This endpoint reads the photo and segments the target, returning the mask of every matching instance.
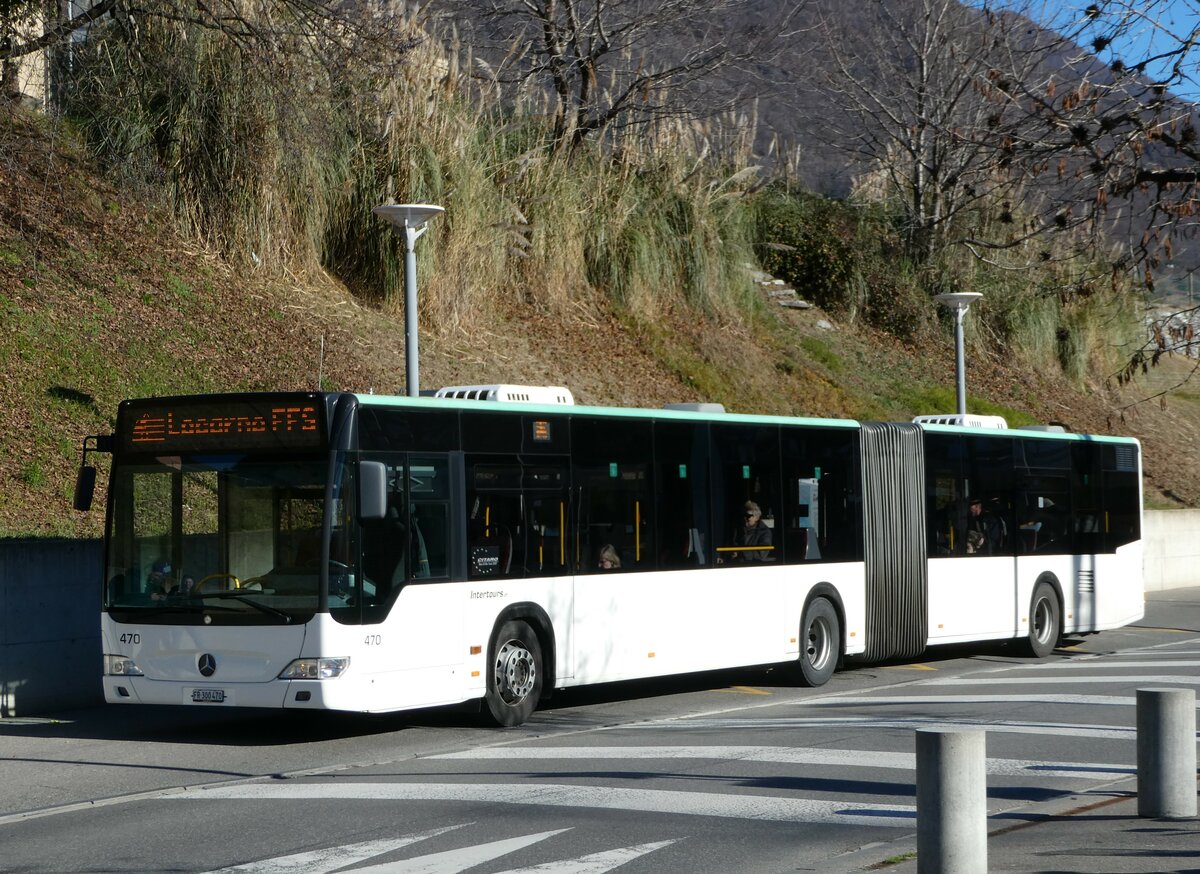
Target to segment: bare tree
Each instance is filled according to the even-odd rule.
[[[1119,204],[1143,231],[1135,253],[1153,269],[1161,255],[1172,256],[1172,238],[1190,237],[1196,228],[1196,209],[1200,195],[1200,141],[1195,103],[1173,95],[1174,90],[1195,97],[1200,67],[1198,12],[1200,5],[1193,0],[1108,0],[1090,5],[1075,21],[1064,21],[1060,49],[1065,65],[1056,87],[1027,90],[1023,96],[1046,154],[1053,154],[1087,192],[1097,215],[1108,214],[1110,223],[1115,221],[1113,206]]]
[[[133,37],[142,22],[157,20],[218,31],[244,47],[261,50],[301,40],[312,49],[333,46],[388,46],[393,50],[413,44],[411,37],[396,43],[394,21],[387,0],[366,0],[360,3],[347,3],[340,0],[141,0],[0,0],[0,65],[46,50],[66,46],[98,24],[115,23]],[[40,25],[40,33],[29,34],[31,25]]]
[[[1085,219],[1128,242],[1111,262],[1113,273],[1140,267],[1147,291],[1155,290],[1155,276],[1172,261],[1188,272],[1200,267],[1200,249],[1195,243],[1200,213],[1200,124],[1195,101],[1200,80],[1200,4],[1194,0],[1101,0],[1071,16],[1048,21],[1061,32],[1056,51],[1062,65],[1058,75],[1048,82],[1022,84],[1018,105],[1025,111],[1029,145],[1043,155],[1041,166],[1051,168],[1063,181],[1062,191],[1071,193],[1058,208],[1073,220]],[[1177,312],[1161,314],[1142,348],[1134,351],[1117,378],[1123,382],[1173,351],[1196,355],[1195,327],[1199,310],[1191,300]]]
[[[895,204],[903,218],[902,229],[909,255],[918,264],[930,264],[945,246],[962,244],[981,256],[988,250],[1018,246],[1048,228],[1037,217],[1044,209],[1027,201],[1037,193],[1026,183],[1039,155],[1027,147],[1029,120],[1016,104],[1013,93],[1018,83],[1043,81],[1053,40],[1020,16],[975,9],[954,0],[868,0],[850,17],[832,14],[830,6],[823,6],[817,29],[822,54],[811,86],[822,96],[817,125],[831,146],[849,151],[876,182],[876,194]]]
[[[694,116],[719,112],[737,103],[745,94],[718,81],[722,71],[767,59],[781,48],[790,25],[803,2],[776,4],[749,4],[741,0],[435,0],[435,5],[465,31],[472,51],[479,52],[492,77],[503,85],[540,87],[553,96],[554,139],[572,148],[591,135],[670,116]]]
[[[84,29],[92,23],[102,19],[120,6],[120,0],[97,0],[84,8],[72,15],[71,8],[76,4],[65,4],[66,8],[59,8],[61,4],[42,0],[0,0],[0,61],[8,61],[35,53],[69,40],[72,35]],[[39,22],[43,24],[42,33],[21,40],[21,26]]]

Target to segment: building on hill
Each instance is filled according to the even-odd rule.
[[[4,61],[0,75],[0,97],[19,100],[34,108],[43,109],[52,104],[55,90],[55,79],[53,72],[64,50],[64,44],[60,41],[48,47]],[[59,23],[70,21],[97,5],[97,0],[51,0],[41,5],[26,18],[12,22],[4,22],[0,32],[0,46],[7,47],[28,44],[36,40]],[[66,50],[86,38],[87,29],[85,25],[73,31],[67,39]]]

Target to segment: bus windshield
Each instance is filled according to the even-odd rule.
[[[115,621],[221,624],[275,624],[307,621],[320,607],[329,456],[317,453],[307,459],[274,459],[233,454],[160,457],[115,465],[104,604]],[[329,609],[347,609],[355,603],[356,577],[348,541],[350,502],[344,499],[345,467],[338,467],[329,522],[332,538],[328,555]]]

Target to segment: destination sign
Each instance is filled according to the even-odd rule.
[[[151,401],[122,405],[120,428],[123,448],[130,452],[167,450],[176,451],[227,449],[231,450],[277,448],[318,448],[324,443],[323,406],[311,397],[277,397],[267,399],[235,398],[225,401],[179,399],[175,401],[159,403]]]

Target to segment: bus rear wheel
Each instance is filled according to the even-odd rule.
[[[827,598],[815,598],[806,606],[801,628],[800,672],[803,684],[812,687],[824,685],[834,673],[837,665],[840,648],[840,624],[837,612]]]
[[[490,649],[490,659],[485,700],[489,711],[496,724],[503,727],[517,726],[526,721],[533,712],[540,697],[543,683],[541,650],[537,637],[532,628],[524,622],[510,620],[504,623],[495,634]]]
[[[1053,587],[1042,581],[1035,586],[1031,601],[1028,626],[1028,635],[1023,647],[1028,655],[1038,658],[1044,658],[1052,652],[1057,644],[1061,633],[1060,610],[1056,593]]]

